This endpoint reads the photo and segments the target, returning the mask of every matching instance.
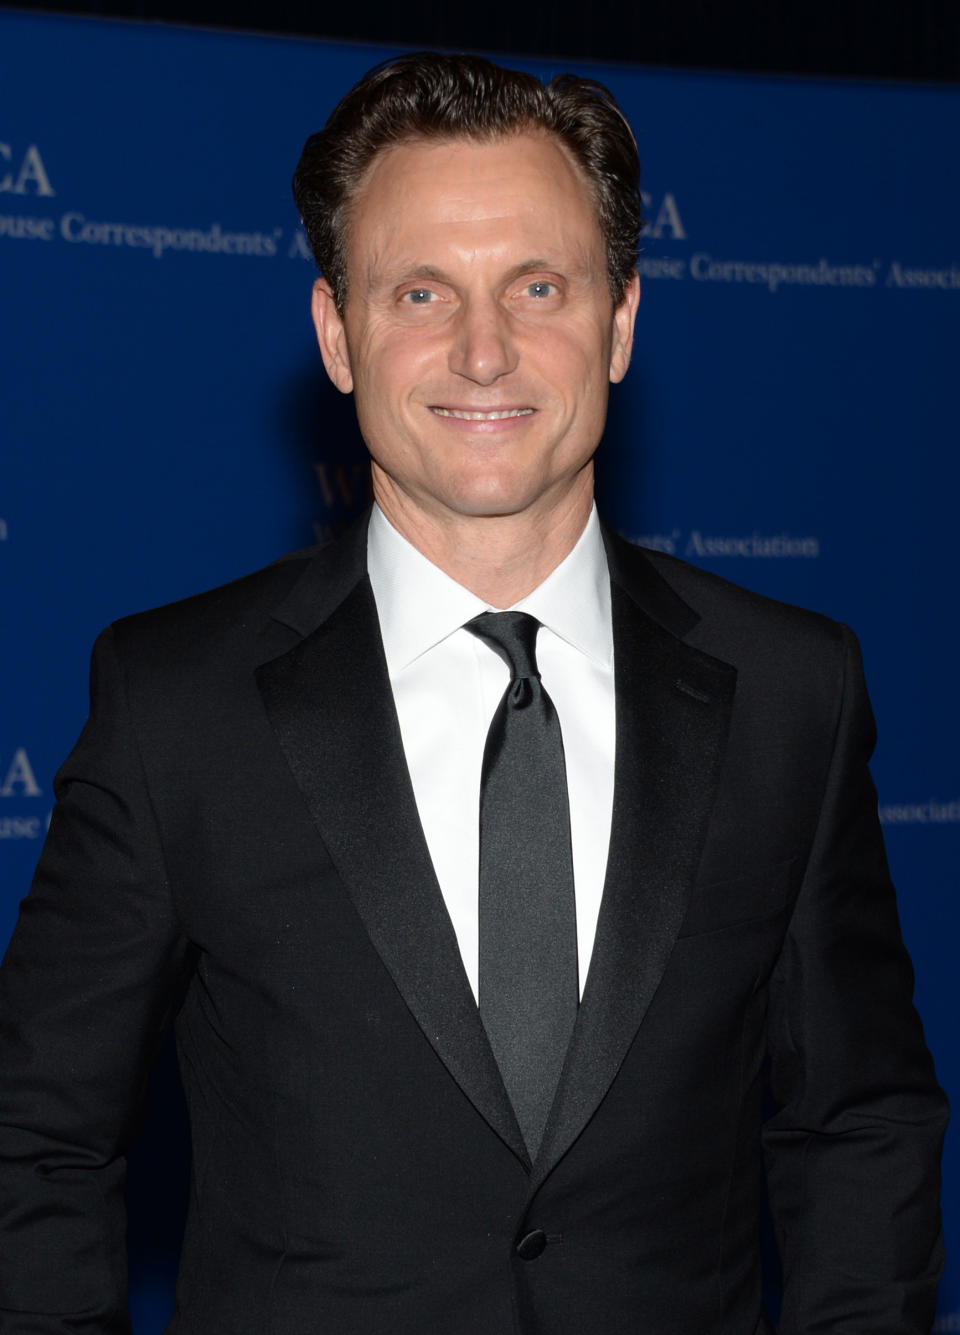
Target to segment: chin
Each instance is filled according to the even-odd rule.
[[[470,514],[507,514],[519,512],[528,508],[550,489],[549,480],[541,475],[522,468],[507,468],[502,465],[494,469],[465,469],[449,477],[447,486],[439,489],[446,492],[454,507]]]
[[[533,506],[541,494],[538,489],[515,487],[491,486],[465,489],[451,499],[451,508],[464,516],[477,517],[501,517],[522,513]]]

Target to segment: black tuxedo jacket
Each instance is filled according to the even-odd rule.
[[[944,1112],[915,1012],[866,764],[874,736],[854,639],[844,628],[610,538],[617,714],[615,796],[608,870],[593,957],[564,1073],[537,1161],[530,1164],[482,1028],[417,818],[368,582],[363,526],[338,545],[287,560],[221,590],[116,624],[97,643],[91,719],[57,781],[59,799],[43,858],[0,977],[1,1332],[10,1335],[124,1331],[123,1158],[161,1031],[174,1016],[194,1141],[192,1198],[172,1328],[179,1335],[752,1335],[772,1329],[761,1305],[758,1241],[763,1161],[785,1269],[783,1334],[911,1335],[929,1329],[939,1263],[936,1159]],[[762,1122],[765,1060],[778,1112]]]

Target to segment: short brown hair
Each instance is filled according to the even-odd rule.
[[[345,233],[350,203],[374,157],[389,146],[420,139],[494,139],[529,130],[543,130],[559,138],[589,182],[606,247],[609,284],[615,305],[620,303],[636,264],[638,237],[642,219],[639,191],[639,164],[634,137],[612,94],[599,82],[564,73],[545,84],[529,73],[507,69],[475,56],[421,52],[388,60],[370,70],[333,110],[324,129],[308,138],[293,178],[294,197],[313,253],[342,313],[347,291]]]

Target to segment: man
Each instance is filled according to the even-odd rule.
[[[928,1331],[940,1259],[936,1162],[945,1113],[915,1013],[867,768],[873,730],[853,636],[825,619],[768,601],[602,531],[592,505],[592,458],[604,425],[608,384],[626,373],[639,292],[634,263],[639,215],[635,148],[625,121],[602,88],[567,76],[549,85],[468,57],[414,55],[373,70],[306,146],[294,187],[321,269],[313,306],[322,357],[335,386],[353,394],[373,465],[374,514],[343,540],[188,602],[116,624],[97,645],[91,721],[58,778],[59,808],[3,972],[1,1329],[9,1335],[124,1330],[122,1166],[152,1053],[174,1017],[194,1139],[193,1189],[172,1331],[207,1335],[353,1333],[741,1335],[772,1331],[760,1289],[761,1151],[784,1270],[783,1333]],[[765,1061],[777,1111],[763,1124]]]

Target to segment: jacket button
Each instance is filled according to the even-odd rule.
[[[519,1240],[516,1245],[516,1252],[523,1259],[528,1261],[538,1258],[543,1252],[547,1245],[547,1238],[545,1233],[538,1229],[532,1231]]]

